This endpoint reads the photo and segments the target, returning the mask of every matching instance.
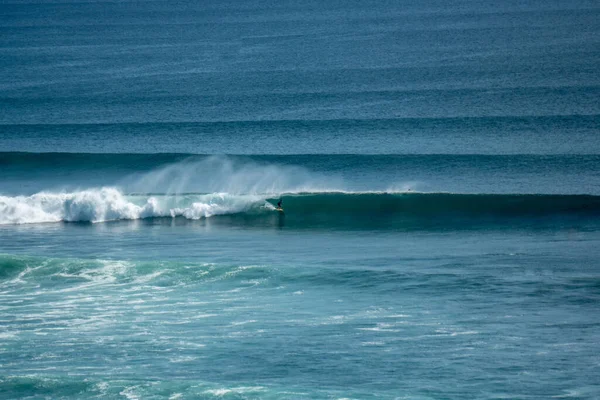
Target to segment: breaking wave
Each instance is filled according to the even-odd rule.
[[[161,195],[125,195],[115,188],[100,188],[68,193],[38,193],[31,196],[0,197],[0,224],[17,224],[55,222],[101,222],[115,220],[130,220],[157,217],[184,217],[188,219],[200,219],[222,214],[232,214],[244,212],[260,212],[261,207],[274,208],[258,196],[250,195],[230,195],[223,193],[169,196]]]
[[[424,219],[447,216],[477,218],[489,216],[497,217],[516,216],[537,216],[567,214],[600,214],[600,196],[585,195],[469,194],[401,192],[313,192],[269,194],[194,193],[176,194],[125,194],[116,188],[107,187],[66,193],[41,192],[30,196],[0,196],[0,224],[20,224],[54,222],[99,222],[117,220],[132,220],[150,218],[183,218],[194,220],[225,215],[263,216],[276,214],[274,204],[282,198],[286,217],[307,224],[325,219],[336,220],[351,220],[358,224],[366,220],[390,220],[394,218],[420,218]]]

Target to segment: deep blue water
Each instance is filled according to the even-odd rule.
[[[595,1],[323,1],[136,1],[0,0],[0,398],[64,399],[499,399],[600,398],[600,383],[600,8]],[[284,213],[274,210],[281,199]]]

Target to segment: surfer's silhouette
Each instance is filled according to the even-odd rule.
[[[282,200],[281,198],[277,204],[277,208],[282,208],[281,203],[282,205]]]

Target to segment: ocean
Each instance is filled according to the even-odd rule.
[[[600,4],[595,1],[413,1],[209,1],[0,0],[0,399],[600,399]]]

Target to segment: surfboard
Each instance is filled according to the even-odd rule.
[[[277,211],[281,213],[285,213],[284,212],[283,208],[279,207],[274,209],[276,210],[274,211]]]

